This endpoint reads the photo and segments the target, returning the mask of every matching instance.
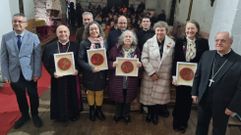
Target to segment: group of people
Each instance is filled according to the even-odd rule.
[[[168,34],[168,24],[163,21],[157,21],[151,29],[151,21],[148,16],[144,16],[141,20],[141,26],[136,32],[127,29],[127,18],[123,15],[118,17],[117,24],[117,28],[112,30],[106,38],[102,29],[98,22],[94,21],[93,16],[90,12],[84,12],[82,15],[84,26],[78,31],[81,37],[77,37],[77,42],[72,42],[69,40],[70,32],[68,27],[64,25],[58,26],[56,32],[58,40],[44,47],[42,57],[41,56],[41,47],[37,35],[26,30],[27,20],[23,14],[15,14],[12,19],[13,31],[3,35],[1,47],[1,69],[4,81],[10,84],[16,95],[21,115],[20,119],[16,121],[14,128],[20,128],[30,119],[29,110],[25,93],[27,91],[30,98],[31,114],[33,122],[36,127],[40,127],[44,124],[38,114],[39,98],[37,92],[37,81],[41,76],[41,59],[51,78],[50,118],[58,122],[75,121],[79,119],[80,113],[82,107],[82,100],[80,88],[80,83],[83,85],[87,98],[87,102],[89,106],[89,118],[92,122],[98,119],[102,121],[106,119],[102,108],[103,104],[104,91],[106,90],[110,98],[115,104],[115,110],[113,119],[117,122],[122,120],[128,124],[131,120],[130,109],[132,101],[138,97],[141,104],[147,108],[146,121],[157,125],[159,120],[159,115],[166,117],[169,115],[167,105],[170,101],[170,95],[171,83],[176,87],[176,100],[173,112],[173,129],[178,132],[184,133],[188,127],[188,121],[190,116],[191,108],[193,102],[199,104],[196,135],[207,135],[209,122],[213,118],[213,135],[225,135],[228,118],[236,113],[241,115],[241,59],[240,55],[236,54],[231,48],[233,38],[229,32],[223,31],[217,33],[215,41],[216,50],[210,51],[208,41],[199,35],[200,27],[196,21],[187,21],[185,28],[185,37],[178,39],[171,38]],[[177,62],[197,63],[198,65],[194,79],[193,86],[177,85],[176,74]],[[71,75],[61,76],[56,73],[54,54],[73,52],[75,64],[75,72]],[[139,69],[138,77],[122,76],[116,76],[115,69],[118,65],[116,61],[117,57],[130,58],[138,58],[137,66]],[[88,58],[87,51],[93,49],[98,49],[100,48],[105,49],[107,54],[108,70],[101,70],[89,63]],[[80,75],[81,73],[82,81],[80,82]]]

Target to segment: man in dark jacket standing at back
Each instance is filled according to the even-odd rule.
[[[108,47],[108,51],[107,51],[108,53],[110,49],[117,44],[119,36],[123,33],[122,32],[126,30],[127,28],[127,19],[126,17],[122,15],[123,16],[119,16],[117,22],[117,29],[113,29],[112,32],[111,30],[108,36],[107,43]]]
[[[141,52],[144,44],[147,40],[155,35],[154,31],[151,28],[151,24],[150,17],[146,16],[144,16],[141,20],[141,25],[139,29],[137,30],[136,35],[137,33],[138,42],[138,46],[140,50]]]

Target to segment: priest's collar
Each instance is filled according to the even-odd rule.
[[[229,51],[224,54],[217,51],[217,53],[220,57],[224,57],[229,55],[232,50],[233,49],[229,49]]]
[[[59,40],[58,42],[62,45],[65,45],[70,41],[68,40],[64,42]]]

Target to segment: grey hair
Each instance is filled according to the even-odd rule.
[[[12,21],[14,17],[19,17],[19,16],[24,18],[25,23],[27,21],[27,17],[22,13],[17,13],[13,15],[12,19]]]
[[[99,36],[103,37],[104,39],[104,32],[102,28],[98,22],[94,21],[90,23],[89,23],[84,30],[83,37],[83,39],[87,39],[90,35],[89,31],[89,27],[94,24],[96,24],[98,26],[100,34],[99,32]]]
[[[118,48],[120,45],[124,45],[124,38],[127,33],[130,33],[133,40],[132,45],[132,46],[136,47],[138,42],[136,35],[133,31],[129,30],[125,30],[120,36],[118,40]]]
[[[232,43],[233,41],[233,36],[231,32],[229,31],[220,31],[219,33],[218,31],[216,35],[220,33],[227,33],[229,37],[229,38],[231,41]]]
[[[86,11],[82,13],[82,17],[89,15],[90,16],[93,18],[93,14],[90,12]]]
[[[168,33],[168,28],[169,28],[168,24],[164,21],[159,21],[155,23],[153,27],[154,32],[156,28],[160,27],[164,27],[166,29],[166,33]]]

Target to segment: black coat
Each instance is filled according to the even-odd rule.
[[[106,83],[106,71],[102,71],[94,73],[92,70],[92,68],[89,64],[88,62],[87,51],[88,50],[90,49],[91,43],[89,40],[84,40],[80,43],[79,60],[79,64],[83,74],[83,86],[88,90],[101,90],[105,89]]]
[[[58,47],[56,42],[52,42],[54,43],[49,44],[44,48],[42,58],[44,66],[48,72],[51,76],[51,91],[50,112],[50,117],[52,120],[56,120],[65,121],[79,116],[81,101],[80,94],[80,90],[79,79],[77,75],[70,75],[57,78],[54,77],[55,68],[54,55],[55,54],[59,52]],[[76,61],[78,57],[79,45],[72,42],[70,42],[70,46],[68,52],[72,52],[74,53],[75,63],[76,69],[79,69],[77,61]]]
[[[110,32],[107,39],[107,48],[108,52],[107,50],[108,54],[111,49],[113,47],[117,45],[119,36],[123,33],[122,32],[120,29],[114,29],[111,31]]]
[[[215,82],[212,85],[213,94],[212,99],[213,105],[213,109],[216,110],[218,109],[223,112],[225,108],[229,108],[231,111],[236,112],[240,115],[241,113],[241,56],[232,51],[229,53],[231,53],[229,57],[228,56],[228,61],[220,71],[215,78]],[[197,96],[198,96],[199,101],[200,106],[204,100],[208,100],[205,96],[209,88],[208,87],[213,62],[215,57],[216,51],[208,51],[203,54],[198,66],[196,74],[194,80],[192,92],[192,95]]]
[[[173,66],[172,71],[172,75],[176,75],[176,63],[179,62],[186,62],[186,54],[187,42],[186,38],[180,38],[182,39],[177,39],[176,42],[174,51]],[[196,46],[196,57],[189,62],[191,62],[198,63],[200,59],[202,54],[206,51],[210,49],[209,48],[208,40],[203,38],[197,38],[195,42]]]
[[[138,41],[138,46],[140,51],[142,52],[143,47],[145,42],[149,39],[153,37],[155,34],[155,32],[154,31],[150,29],[146,31],[145,31],[141,28],[139,29],[138,29],[136,33]]]

